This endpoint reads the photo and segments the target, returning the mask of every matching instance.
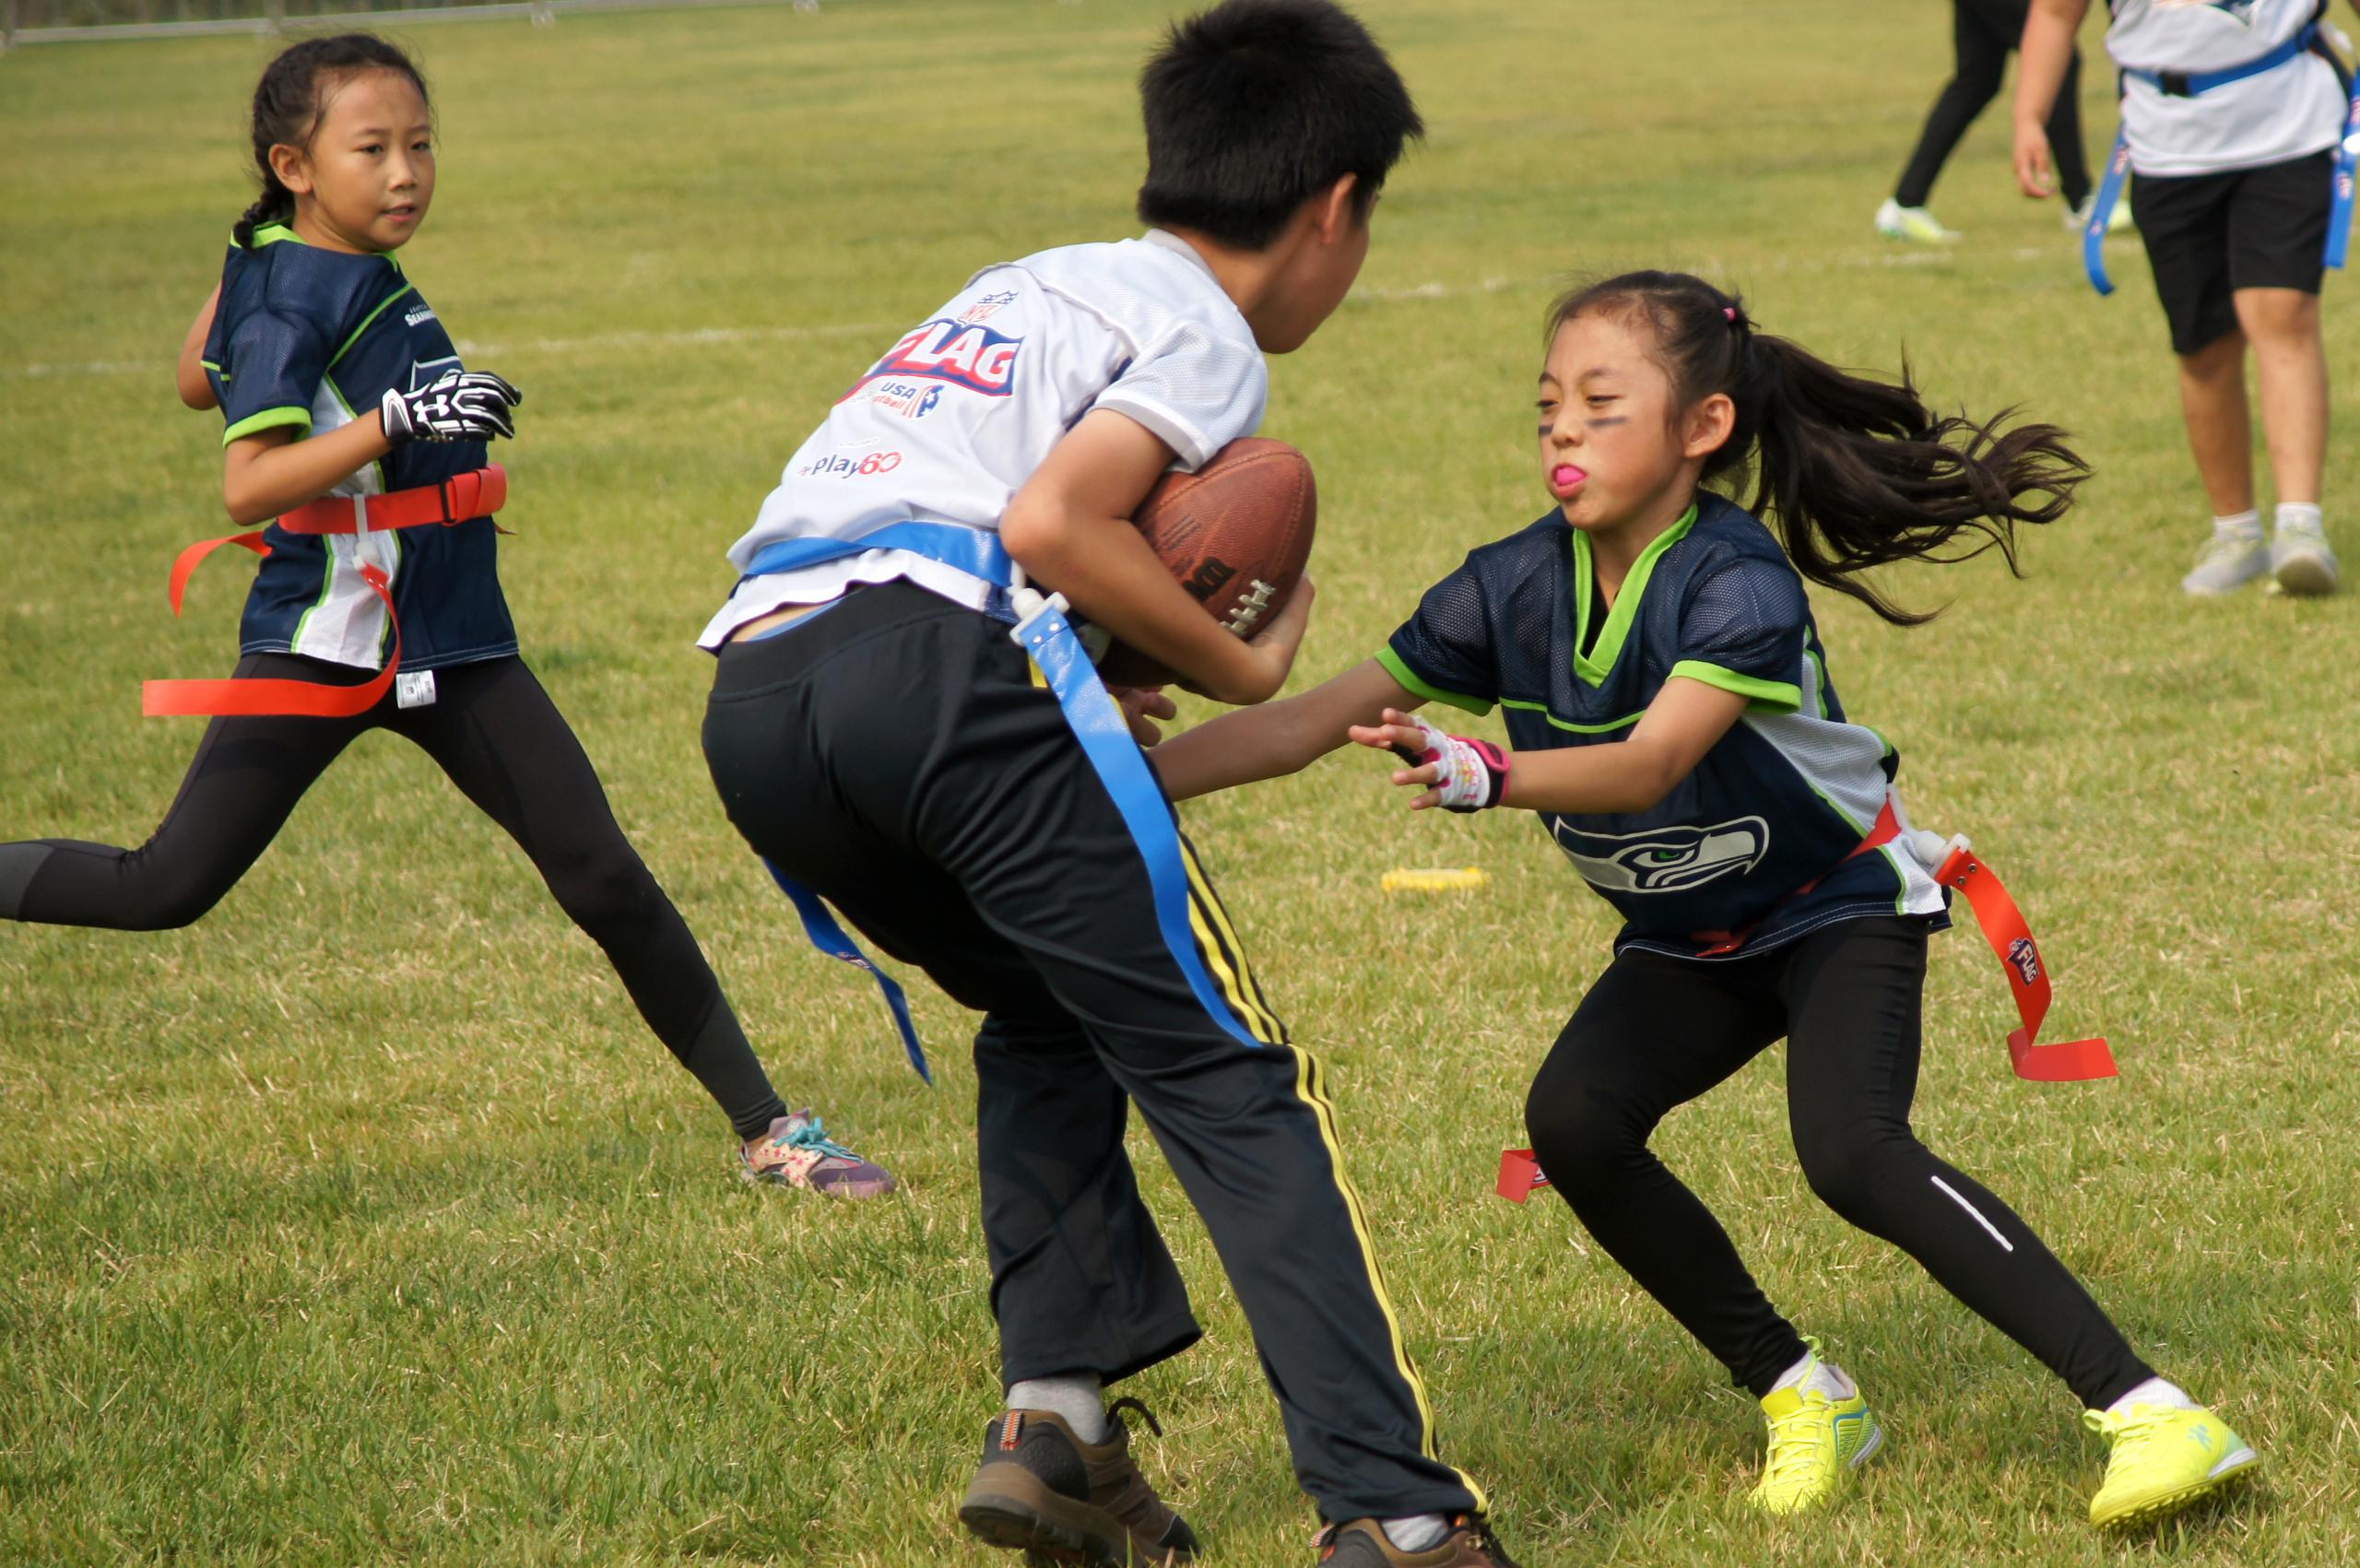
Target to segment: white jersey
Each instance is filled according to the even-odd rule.
[[[930,318],[905,334],[850,389],[796,454],[728,559],[742,572],[763,546],[791,538],[854,538],[904,519],[997,529],[1009,501],[1068,430],[1092,409],[1114,409],[1139,422],[1174,449],[1178,468],[1194,471],[1227,443],[1257,429],[1267,400],[1267,369],[1248,324],[1193,246],[1159,230],[1137,240],[1060,248],[982,270]],[[784,606],[829,602],[854,585],[903,578],[979,609],[988,591],[967,574],[904,551],[879,549],[795,572],[745,580],[698,639],[716,649],[738,626]]]
[[[2162,176],[2199,174],[2264,166],[2319,152],[2337,144],[2342,134],[2347,101],[2333,70],[2324,59],[2308,52],[2272,70],[2188,98],[2171,96],[2134,75],[2125,81],[2122,113],[2136,172]],[[2112,0],[2106,50],[2116,63],[2129,70],[2196,74],[2232,68],[2263,57],[2301,32],[2319,15],[2319,0]]]

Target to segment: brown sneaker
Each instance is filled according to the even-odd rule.
[[[1517,1568],[1480,1515],[1466,1515],[1452,1517],[1450,1533],[1435,1547],[1417,1552],[1405,1551],[1394,1546],[1377,1520],[1369,1517],[1327,1527],[1313,1539],[1322,1568]]]
[[[1127,1408],[1137,1411],[1160,1437],[1161,1429],[1139,1400],[1126,1397],[1109,1409],[1107,1440],[1096,1445],[1080,1443],[1062,1418],[1044,1410],[1012,1409],[995,1419],[987,1430],[982,1461],[958,1513],[970,1532],[989,1544],[1095,1568],[1162,1568],[1195,1561],[1198,1545],[1187,1524],[1165,1505],[1138,1468],[1129,1453],[1129,1430],[1118,1414]]]

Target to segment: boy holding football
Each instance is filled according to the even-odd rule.
[[[746,573],[701,641],[719,655],[704,748],[728,815],[838,956],[857,956],[817,899],[985,1018],[975,1041],[980,1185],[1006,1395],[960,1516],[991,1544],[1096,1564],[1187,1561],[1197,1541],[1139,1473],[1101,1389],[1187,1348],[1201,1333],[1124,1153],[1127,1102],[1135,1101],[1217,1244],[1281,1408],[1299,1480],[1325,1516],[1318,1560],[1338,1568],[1481,1568],[1510,1563],[1482,1519],[1482,1494],[1437,1456],[1432,1416],[1343,1170],[1319,1067],[1271,1013],[1203,868],[1073,643],[1061,606],[1221,701],[1260,702],[1284,682],[1308,617],[1308,588],[1251,642],[1233,638],[1182,588],[1128,520],[1167,468],[1196,469],[1261,420],[1268,378],[1261,354],[1297,348],[1340,303],[1364,259],[1376,190],[1422,122],[1383,50],[1332,0],[1231,0],[1174,28],[1140,80],[1150,153],[1139,240],[1061,248],[984,270],[875,364],[796,454],[730,559]]]

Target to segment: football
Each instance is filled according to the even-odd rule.
[[[1245,437],[1228,444],[1195,473],[1170,472],[1150,490],[1133,520],[1175,579],[1218,620],[1239,638],[1251,637],[1273,619],[1294,590],[1307,565],[1316,524],[1316,494],[1312,468],[1300,452],[1282,441]],[[1117,642],[1109,646],[1098,667],[1108,685],[1145,686],[1170,683],[1175,677],[1161,665]]]

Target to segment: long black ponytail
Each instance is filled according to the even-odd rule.
[[[374,35],[356,32],[302,41],[285,49],[267,65],[254,91],[251,120],[252,155],[262,190],[233,228],[238,245],[250,248],[256,227],[293,217],[294,197],[271,167],[270,151],[275,145],[308,147],[325,108],[323,82],[375,70],[392,71],[408,77],[424,100],[428,92],[419,68],[401,48]]]
[[[1748,509],[1774,525],[1800,574],[1860,601],[1890,623],[1913,626],[1933,617],[1899,607],[1856,574],[1903,559],[1958,561],[1996,547],[2019,577],[2014,525],[2052,523],[2064,514],[2090,470],[2055,425],[2009,422],[2012,409],[1984,421],[1932,413],[1904,372],[1898,383],[1847,374],[1789,340],[1758,331],[1740,300],[1689,274],[1642,270],[1574,289],[1553,303],[1548,331],[1586,313],[1609,312],[1643,320],[1654,336],[1680,409],[1720,392],[1736,407],[1732,434],[1705,461],[1701,481],[1728,480],[1733,495],[1754,476]],[[1951,550],[1964,534],[1982,536]]]

